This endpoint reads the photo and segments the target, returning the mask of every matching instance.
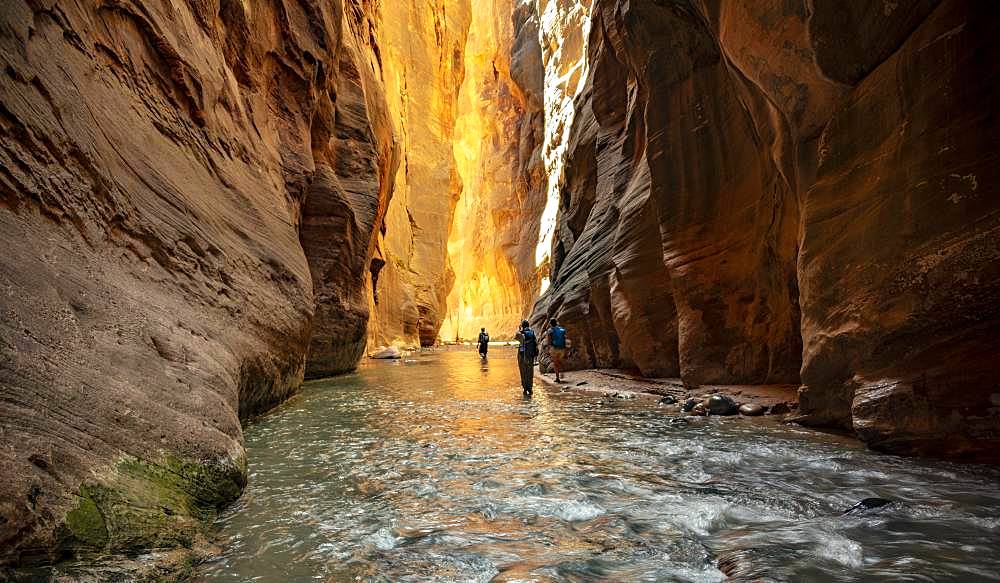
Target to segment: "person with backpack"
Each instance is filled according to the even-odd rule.
[[[485,328],[481,328],[481,331],[478,337],[478,352],[482,359],[487,357],[489,338],[489,334],[486,332]]]
[[[522,321],[520,329],[516,332],[514,336],[520,343],[518,348],[517,357],[518,366],[524,395],[531,396],[533,391],[533,373],[534,361],[538,354],[538,345],[536,335],[531,329],[528,320]]]
[[[550,319],[550,327],[546,332],[543,339],[543,344],[548,350],[549,354],[555,374],[555,379],[557,383],[562,381],[561,374],[563,366],[563,361],[567,347],[566,330],[560,326],[555,318]]]

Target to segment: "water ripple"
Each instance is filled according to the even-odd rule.
[[[538,390],[530,401],[521,397],[512,353],[497,349],[486,364],[469,352],[433,352],[395,363],[368,363],[353,375],[310,384],[287,405],[245,429],[251,480],[244,498],[218,521],[226,553],[198,574],[206,581],[720,581],[726,577],[719,565],[741,580],[804,581],[1000,581],[1000,474],[995,470],[876,455],[848,440],[763,420],[715,419],[698,426],[676,427],[657,410],[629,400],[602,404],[578,393]],[[896,499],[897,504],[869,517],[839,515],[862,498],[875,496]]]

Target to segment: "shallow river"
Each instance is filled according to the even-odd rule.
[[[717,581],[726,578],[715,566],[719,557],[734,557],[745,574],[780,581],[1000,581],[1000,474],[997,470],[897,458],[870,453],[850,441],[768,421],[716,417],[701,426],[676,427],[656,407],[537,387],[533,399],[522,398],[512,351],[494,348],[486,364],[470,351],[433,352],[398,361],[365,363],[356,374],[308,384],[297,398],[246,429],[251,481],[243,499],[218,522],[227,553],[200,573],[208,581]],[[865,516],[840,516],[862,498],[878,496],[899,501],[881,512]]]

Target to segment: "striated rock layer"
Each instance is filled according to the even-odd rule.
[[[992,362],[1000,349],[998,201],[989,195],[1000,145],[992,110],[997,96],[997,45],[989,31],[990,9],[984,4],[956,0],[866,4],[712,1],[594,0],[588,50],[589,72],[569,135],[552,256],[552,289],[535,306],[534,321],[558,314],[576,341],[569,360],[572,366],[635,366],[648,375],[678,375],[688,384],[800,383],[802,422],[851,428],[872,446],[895,452],[948,456],[957,459],[999,461],[1000,387]]]
[[[383,14],[382,30],[386,93],[402,156],[374,268],[373,318],[369,328],[370,344],[374,346],[397,344],[429,346],[435,342],[446,314],[446,299],[454,280],[447,253],[447,240],[461,184],[454,159],[452,142],[458,107],[458,94],[464,78],[464,53],[471,20],[470,0],[441,0],[431,3],[410,1],[396,3]]]
[[[240,421],[283,400],[300,384],[307,366],[314,375],[352,368],[364,347],[367,304],[364,293],[377,232],[386,209],[396,157],[382,89],[375,4],[369,1],[179,2],[66,2],[9,0],[0,10],[0,290],[0,563],[56,559],[82,552],[110,552],[188,544],[199,535],[199,522],[239,495],[246,478]]]
[[[465,80],[459,96],[454,149],[462,189],[448,242],[448,252],[456,277],[447,299],[448,315],[439,334],[445,340],[476,338],[480,328],[486,326],[494,339],[510,338],[536,298],[540,278],[534,256],[542,210],[545,203],[542,153],[544,121],[542,91],[543,70],[538,17],[533,3],[508,0],[492,0],[475,3],[465,54]]]

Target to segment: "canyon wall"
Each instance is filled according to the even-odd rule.
[[[539,279],[534,257],[541,207],[544,203],[541,151],[544,124],[538,19],[534,2],[490,1],[473,5],[467,0],[446,0],[432,4],[404,3],[385,13],[383,23],[386,88],[403,155],[374,266],[373,319],[369,331],[370,345],[432,345],[437,339],[472,338],[483,325],[503,337],[511,334],[534,300]]]
[[[541,328],[547,316],[559,316],[574,341],[570,365],[635,367],[648,375],[679,376],[688,384],[800,383],[801,422],[852,429],[872,446],[885,450],[981,461],[1000,461],[1000,385],[992,365],[999,348],[1000,203],[990,194],[1000,145],[992,111],[997,95],[997,45],[991,36],[989,6],[960,0],[818,5],[794,2],[595,0],[588,46],[589,75],[576,103],[560,190],[559,215],[552,244],[552,289],[537,302],[532,320]]]
[[[440,334],[444,340],[476,338],[481,327],[486,327],[495,339],[511,337],[535,300],[540,279],[534,256],[540,219],[545,202],[542,153],[544,122],[542,84],[543,69],[536,4],[511,0],[492,0],[475,3],[465,55],[465,81],[459,95],[454,150],[462,188],[447,244],[456,279],[447,299],[448,314]]]
[[[385,85],[391,116],[395,123],[402,157],[376,258],[374,269],[373,317],[369,329],[370,345],[374,347],[395,344],[428,346],[435,342],[446,313],[446,299],[454,280],[447,252],[447,242],[456,203],[461,191],[461,181],[455,164],[452,143],[458,108],[458,96],[465,74],[465,48],[472,16],[470,0],[439,0],[432,3],[409,1],[396,3],[383,12],[381,53],[385,66]]]
[[[382,88],[376,12],[373,1],[156,1],[72,2],[9,0],[0,10],[0,271],[0,562],[7,564],[59,559],[87,552],[104,553],[189,544],[199,536],[201,522],[238,496],[247,478],[240,420],[275,405],[297,389],[308,366],[313,375],[352,368],[364,347],[368,304],[364,290],[397,159]]]

